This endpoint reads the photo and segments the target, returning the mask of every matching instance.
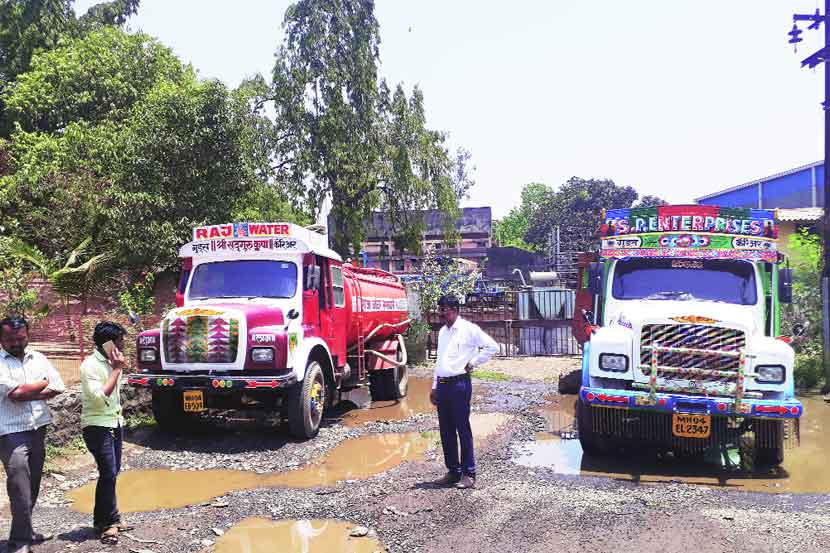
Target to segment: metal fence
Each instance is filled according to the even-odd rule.
[[[573,290],[544,288],[540,287],[500,293],[496,295],[471,297],[460,309],[461,317],[477,324],[499,344],[499,357],[530,356],[559,356],[576,355],[580,353],[580,347],[570,331],[575,305],[575,294]],[[438,332],[443,324],[437,312],[426,313],[426,319],[432,328],[426,344],[429,357],[436,358]]]

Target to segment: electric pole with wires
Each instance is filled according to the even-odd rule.
[[[814,68],[823,62],[825,73],[825,91],[822,106],[824,113],[824,173],[823,186],[824,194],[823,203],[822,236],[823,243],[821,288],[822,298],[822,328],[823,362],[825,377],[824,395],[830,392],[830,336],[830,149],[830,65],[826,62],[830,61],[830,24],[827,19],[830,12],[830,0],[825,0],[824,14],[817,8],[814,14],[793,14],[793,29],[788,33],[790,37],[789,43],[796,45],[803,40],[800,36],[803,32],[798,26],[799,22],[810,22],[806,29],[817,30],[824,24],[824,46],[806,58],[801,63],[802,67]]]

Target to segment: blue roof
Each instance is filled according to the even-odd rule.
[[[698,204],[732,207],[743,207],[763,209],[788,208],[799,208],[823,206],[824,201],[823,186],[824,170],[822,161],[816,162],[732,187],[725,190],[700,197],[695,200]]]

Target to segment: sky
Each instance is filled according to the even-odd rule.
[[[613,179],[617,184],[633,186],[641,195],[657,195],[674,203],[691,202],[697,197],[823,158],[822,126],[823,70],[802,69],[799,62],[821,46],[823,31],[805,31],[797,53],[788,42],[793,12],[813,13],[818,0],[518,0],[510,3],[494,0],[376,0],[376,15],[381,28],[380,74],[392,84],[402,82],[409,90],[417,84],[424,94],[429,127],[448,132],[450,147],[470,150],[476,184],[464,206],[492,206],[494,217],[501,217],[519,204],[522,185],[539,181],[555,188],[572,176]],[[289,0],[141,0],[140,12],[128,22],[129,27],[157,37],[205,78],[218,78],[232,86],[255,73],[270,74],[282,35],[281,25]],[[96,0],[78,0],[75,11],[82,13]]]

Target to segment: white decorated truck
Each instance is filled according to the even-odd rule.
[[[609,210],[604,214],[601,232],[601,250],[591,263],[584,263],[577,305],[584,319],[582,379],[577,406],[579,437],[586,454],[604,455],[618,447],[651,448],[679,453],[699,453],[741,443],[753,443],[755,464],[776,465],[783,460],[785,442],[797,442],[798,422],[804,408],[795,395],[793,374],[794,352],[787,337],[781,335],[781,304],[791,301],[792,274],[776,245],[778,230],[773,210],[719,208],[715,206],[692,205]]]

